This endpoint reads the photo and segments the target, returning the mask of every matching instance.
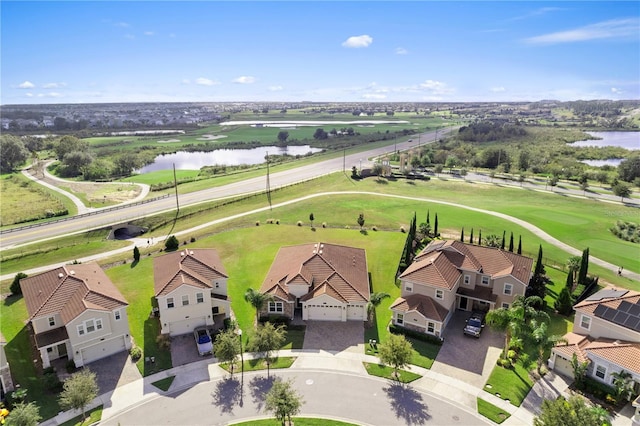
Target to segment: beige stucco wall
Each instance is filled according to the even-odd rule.
[[[430,297],[439,304],[449,310],[453,309],[456,299],[457,284],[452,290],[441,288],[432,287],[402,279],[401,286],[401,296],[406,297],[413,294],[419,294]],[[436,289],[443,291],[444,299],[440,299],[436,298]],[[407,285],[412,285],[413,291],[407,291]]]
[[[309,292],[309,286],[305,285],[301,285],[295,284],[297,285],[288,285],[287,288],[290,294],[295,296],[297,297],[301,297],[305,295]]]
[[[496,295],[497,297],[495,308],[501,308],[503,303],[507,303],[511,305],[517,296],[524,296],[526,290],[526,286],[522,283],[514,278],[509,276],[505,277],[501,277],[497,279],[493,280],[493,288],[492,293]],[[512,295],[504,295],[504,288],[507,283],[512,285]]]
[[[182,285],[171,293],[156,298],[158,305],[162,327],[161,333],[165,334],[169,332],[171,323],[185,320],[187,317],[192,318],[206,318],[207,325],[213,325],[212,310],[212,299],[210,296],[210,290],[198,288],[186,285]],[[189,304],[184,307],[182,303],[182,295],[189,295]],[[203,293],[203,303],[196,303],[196,293]],[[167,308],[167,298],[173,298],[174,302],[174,308]],[[163,324],[167,324],[166,328]]]
[[[599,318],[591,314],[585,314],[579,311],[576,311],[573,328],[573,332],[582,335],[588,335],[594,338],[604,338],[617,339],[634,342],[640,342],[640,334],[629,329]],[[581,328],[582,315],[585,315],[591,318],[591,325],[589,329]]]
[[[403,324],[399,324],[397,321],[398,314],[403,312],[398,312],[394,311],[392,320],[394,324],[413,330],[421,332],[427,334],[431,334],[435,335],[439,337],[441,335],[442,331],[443,324],[432,320],[429,321],[423,316],[419,313],[415,311],[404,312],[404,317]],[[434,333],[427,333],[427,326],[428,322],[432,322],[434,325]]]
[[[212,280],[214,281],[210,284],[212,285],[211,293],[225,296],[228,295],[228,282],[227,284],[228,279],[226,278],[219,278],[221,279]]]
[[[60,315],[56,313],[57,314],[53,314],[35,318],[32,321],[32,326],[35,334],[37,334],[58,328],[64,326]],[[53,317],[55,321],[55,325],[51,326],[49,324],[49,317]]]
[[[5,347],[4,349],[5,344],[3,343],[4,344],[0,344],[0,369],[8,367],[9,364],[8,363],[5,352]]]

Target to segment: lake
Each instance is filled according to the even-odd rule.
[[[591,135],[601,139],[593,140],[578,141],[571,144],[572,146],[585,147],[600,147],[611,146],[622,147],[631,150],[636,150],[640,149],[640,132],[585,132]]]
[[[239,165],[252,165],[264,163],[266,155],[282,155],[287,154],[293,156],[319,152],[323,150],[318,148],[313,148],[308,145],[301,146],[290,146],[286,147],[266,146],[258,147],[250,149],[222,149],[205,152],[186,152],[182,151],[170,154],[156,156],[154,163],[147,165],[136,172],[141,174],[155,171],[172,169],[174,163],[177,170],[200,170],[203,166],[224,165],[230,166]]]

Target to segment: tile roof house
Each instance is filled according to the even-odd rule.
[[[301,311],[303,320],[339,321],[355,320],[364,322],[367,318],[366,309],[370,294],[368,270],[365,250],[346,246],[324,243],[312,243],[280,248],[260,289],[261,293],[269,294],[274,297],[261,312],[260,315],[282,315],[293,319],[296,311]]]
[[[190,333],[198,326],[222,326],[224,319],[230,317],[230,301],[227,296],[227,286],[228,276],[219,256],[215,249],[185,249],[154,258],[154,280],[155,294],[161,326],[161,333],[173,336]]]
[[[399,326],[440,337],[453,313],[457,309],[468,311],[475,310],[487,311],[499,307],[509,307],[517,296],[524,296],[532,273],[533,259],[495,248],[474,245],[452,240],[446,241],[436,240],[427,245],[399,277],[401,284],[401,296],[392,303],[390,308],[393,313],[393,323]]]
[[[636,393],[640,391],[640,292],[613,288],[605,288],[575,305],[575,317],[572,331],[563,337],[569,342],[556,345],[552,350],[548,363],[550,368],[566,376],[573,377],[573,370],[571,363],[574,353],[580,362],[588,362],[587,375],[611,386],[613,378],[612,374],[623,370],[631,374],[635,383]]]
[[[4,400],[6,394],[14,390],[13,382],[11,374],[10,367],[8,361],[6,357],[5,349],[6,341],[3,335],[0,332],[0,400]]]
[[[128,304],[122,295],[96,262],[86,264],[68,265],[22,279],[20,283],[35,338],[35,342],[45,368],[49,366],[51,360],[67,357],[79,367],[94,361],[131,348],[131,341],[126,309]]]

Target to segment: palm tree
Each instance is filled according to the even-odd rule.
[[[273,300],[273,296],[268,294],[262,293],[250,287],[245,293],[244,297],[246,301],[250,303],[256,310],[256,325],[258,324],[260,311],[262,310],[267,302]]]
[[[569,269],[569,273],[571,273],[573,282],[575,282],[577,272],[580,268],[581,261],[581,257],[579,256],[571,256],[567,261],[567,268]]]
[[[370,323],[373,319],[374,314],[376,309],[381,303],[385,298],[389,298],[391,296],[387,293],[383,292],[375,292],[370,295],[370,299],[367,305],[367,310],[368,320]]]
[[[548,335],[548,326],[546,322],[539,322],[534,319],[531,322],[532,333],[531,335],[535,343],[538,352],[537,365],[537,371],[540,376],[541,372],[541,368],[544,361],[545,355],[550,349],[558,343],[569,343],[566,339],[558,335]]]
[[[505,333],[505,343],[502,356],[503,359],[507,359],[507,355],[511,336],[518,333],[520,324],[519,320],[515,315],[515,311],[511,308],[501,308],[492,310],[487,313],[486,320],[490,327],[500,332]]]

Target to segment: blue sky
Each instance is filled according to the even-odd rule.
[[[369,1],[347,2],[219,2],[207,1],[185,2],[155,1],[125,2],[0,1],[1,30],[0,104],[38,103],[283,101],[376,102],[465,101],[514,101],[640,98],[640,2],[620,2],[383,2]]]

